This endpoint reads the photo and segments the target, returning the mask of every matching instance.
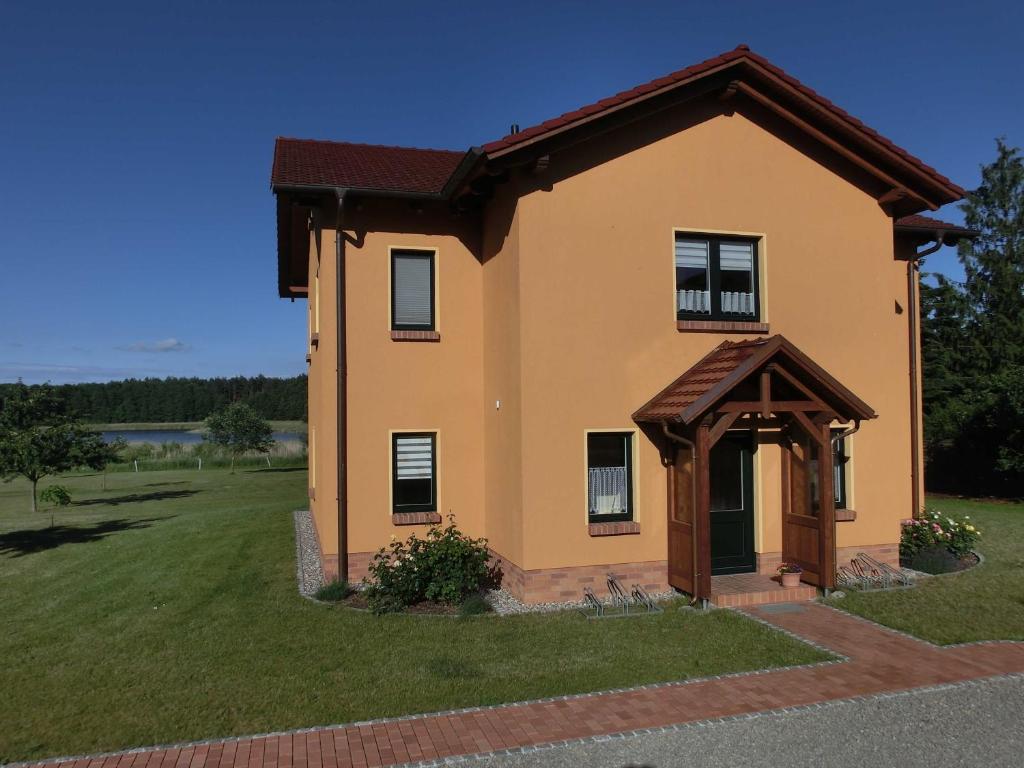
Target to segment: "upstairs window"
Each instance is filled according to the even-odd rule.
[[[589,523],[621,521],[629,521],[633,519],[632,451],[633,432],[614,432],[610,433],[588,433],[587,438],[588,505]]]
[[[401,433],[393,434],[392,455],[392,508],[393,513],[414,512],[435,512],[437,508],[436,499],[436,433]]]
[[[392,330],[435,330],[434,283],[434,251],[393,250],[391,256],[391,304]]]
[[[677,234],[675,248],[676,297],[677,317],[681,320],[720,320],[757,321],[759,317],[757,258],[757,246],[755,241],[738,239],[694,236]]]

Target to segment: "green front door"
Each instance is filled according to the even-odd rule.
[[[750,432],[729,432],[716,443],[710,453],[710,517],[711,571],[712,575],[751,572],[756,570],[754,541],[752,438]]]

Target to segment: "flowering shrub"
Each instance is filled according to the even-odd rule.
[[[370,576],[366,594],[369,606],[376,613],[394,612],[423,601],[451,604],[461,603],[466,597],[485,588],[495,587],[500,584],[501,573],[497,566],[490,566],[486,539],[473,539],[465,535],[455,525],[451,515],[448,527],[432,526],[424,539],[412,534],[405,542],[393,537],[389,546],[379,549],[369,565]]]
[[[925,512],[925,517],[905,522],[902,528],[900,546],[900,556],[905,559],[910,559],[927,550],[945,550],[957,558],[963,558],[971,552],[982,532],[970,520],[969,515],[960,520],[936,510]]]

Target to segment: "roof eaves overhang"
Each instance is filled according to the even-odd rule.
[[[579,119],[554,118],[549,128],[521,140],[488,150],[486,144],[483,149],[488,164],[496,166],[522,165],[534,157],[556,151],[655,112],[716,91],[730,94],[739,92],[764,106],[771,106],[777,114],[848,159],[855,158],[860,166],[877,178],[902,200],[893,207],[902,214],[938,209],[942,205],[962,199],[964,190],[910,155],[905,156],[884,138],[820,97],[816,99],[774,71],[772,65],[749,52],[679,80],[665,82],[655,81],[639,88],[637,96],[615,103],[615,96],[582,108]]]

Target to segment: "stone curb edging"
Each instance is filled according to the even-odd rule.
[[[845,706],[852,704],[904,697],[921,693],[955,690],[980,686],[999,680],[1024,679],[1024,673],[1004,674],[958,682],[906,689],[901,691],[880,693],[867,696],[856,696],[811,704],[773,709],[649,728],[544,743],[540,744],[472,754],[452,756],[436,760],[405,763],[392,768],[441,768],[445,766],[463,764],[492,757],[534,753],[556,749],[560,747],[602,743],[624,740],[638,736],[680,732],[717,724],[781,716]]]

